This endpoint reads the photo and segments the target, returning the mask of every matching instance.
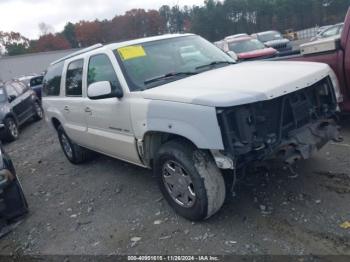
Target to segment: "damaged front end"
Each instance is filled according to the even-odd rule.
[[[328,77],[311,86],[271,100],[229,108],[220,108],[217,110],[219,122],[225,147],[225,155],[234,160],[237,169],[243,167],[252,162],[272,159],[278,159],[286,163],[291,164],[297,160],[302,159],[308,159],[313,153],[321,148],[329,141],[339,139],[339,129],[336,123],[337,102],[332,84],[331,79]]]

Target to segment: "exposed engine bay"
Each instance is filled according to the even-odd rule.
[[[330,141],[339,139],[339,129],[336,122],[337,103],[331,79],[327,77],[313,85],[295,92],[270,100],[229,108],[224,108],[218,109],[218,116],[225,147],[225,154],[234,160],[237,167],[241,167],[251,162],[272,159],[278,159],[286,163],[291,164],[297,160],[302,159],[308,159],[313,152],[318,150]]]

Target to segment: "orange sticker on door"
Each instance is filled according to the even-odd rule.
[[[128,60],[132,59],[146,56],[146,53],[142,45],[136,45],[134,46],[130,46],[119,48],[118,51],[123,61],[124,60]]]

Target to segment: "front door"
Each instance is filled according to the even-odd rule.
[[[65,131],[72,140],[76,143],[83,146],[86,145],[87,128],[85,115],[84,108],[82,89],[83,70],[84,60],[80,58],[79,60],[73,61],[68,64],[65,76],[65,96],[62,100],[60,111],[63,112],[64,122],[63,126]]]
[[[89,140],[94,142],[93,148],[96,150],[111,156],[135,163],[140,163],[137,152],[135,139],[133,134],[130,117],[130,108],[128,99],[124,97],[123,99],[113,98],[109,98],[97,100],[92,100],[88,98],[85,101],[85,109],[87,121]],[[98,54],[90,57],[88,67],[87,86],[93,83],[101,81],[110,81],[112,89],[122,88],[121,87],[114,69],[109,57],[105,54]]]
[[[16,117],[19,123],[21,123],[24,121],[25,117],[25,110],[19,94],[15,88],[10,84],[6,84],[5,87],[8,99],[8,101],[12,109],[12,110]]]

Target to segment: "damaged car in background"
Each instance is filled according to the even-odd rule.
[[[190,220],[202,220],[210,217],[220,210],[224,202],[230,180],[235,181],[235,172],[258,162],[274,159],[290,164],[299,159],[307,159],[329,141],[339,139],[336,117],[339,94],[338,85],[333,72],[327,64],[298,62],[259,62],[239,63],[209,42],[198,36],[190,34],[160,36],[106,45],[97,45],[78,52],[52,63],[43,80],[43,104],[47,121],[57,133],[62,149],[68,160],[76,165],[91,159],[90,151],[96,151],[144,167],[153,169],[164,197],[177,213]]]
[[[17,177],[15,169],[11,159],[7,153],[5,152],[0,143],[0,238],[10,232],[16,224],[24,215],[28,213],[28,205],[24,194],[22,188],[21,184],[18,177]],[[4,125],[0,124],[0,129],[4,128]]]

